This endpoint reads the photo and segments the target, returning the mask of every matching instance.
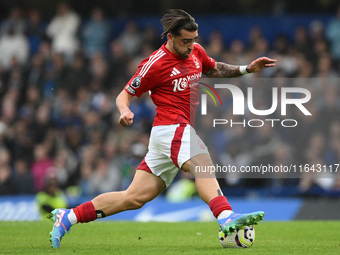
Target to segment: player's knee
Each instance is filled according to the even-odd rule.
[[[146,202],[135,199],[135,200],[132,201],[132,202],[134,209],[139,209],[143,207],[146,203]]]
[[[147,201],[144,200],[144,199],[136,197],[136,196],[131,195],[127,194],[125,201],[126,205],[128,208],[129,209],[137,209],[141,208],[145,205]]]
[[[133,199],[129,201],[130,203],[131,209],[138,209],[142,208],[145,204],[146,202],[136,199]]]

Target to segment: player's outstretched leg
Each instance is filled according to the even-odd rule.
[[[146,171],[137,170],[134,178],[128,189],[124,191],[104,193],[98,196],[91,201],[86,202],[72,209],[55,209],[51,214],[51,218],[54,223],[50,239],[53,248],[59,248],[61,240],[66,233],[70,231],[71,226],[78,223],[85,223],[124,211],[137,209],[141,208],[144,204],[158,196],[165,188],[165,182],[158,176],[156,176]],[[145,185],[146,182],[149,185]]]
[[[51,212],[51,215],[52,213],[51,219],[54,223],[52,231],[50,233],[50,237],[51,247],[55,248],[59,248],[62,237],[67,233],[65,232],[69,232],[72,225],[69,219],[68,220],[68,215],[71,211],[67,209],[56,209]]]
[[[228,235],[232,232],[238,231],[237,230],[237,229],[242,227],[257,224],[261,219],[262,221],[265,214],[263,211],[257,211],[255,212],[245,214],[237,213],[231,213],[228,217],[219,219],[218,218],[218,222],[222,231],[226,234]]]

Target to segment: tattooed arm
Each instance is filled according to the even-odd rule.
[[[224,63],[220,62],[216,62],[215,67],[206,72],[205,75],[210,78],[228,78],[237,77],[242,75],[240,71],[240,66],[231,65]],[[258,72],[264,68],[276,66],[275,65],[276,60],[265,57],[261,57],[253,61],[248,65],[246,69],[248,73]]]
[[[228,78],[237,77],[242,75],[240,71],[239,66],[231,65],[224,63],[220,62],[216,62],[215,67],[206,72],[205,75],[210,78]]]

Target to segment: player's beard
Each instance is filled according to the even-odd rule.
[[[173,44],[172,46],[174,50],[177,54],[177,55],[183,59],[185,59],[189,57],[191,53],[191,51],[185,51],[184,53],[180,52],[180,51],[177,46],[175,42],[173,40]]]

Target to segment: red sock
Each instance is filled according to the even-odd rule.
[[[84,223],[96,220],[97,218],[97,216],[93,203],[90,201],[80,205],[73,209],[74,212],[77,218],[77,221],[83,223]]]
[[[216,219],[222,211],[227,210],[232,210],[232,208],[227,199],[227,198],[221,195],[214,198],[209,202],[209,206],[215,217]]]

